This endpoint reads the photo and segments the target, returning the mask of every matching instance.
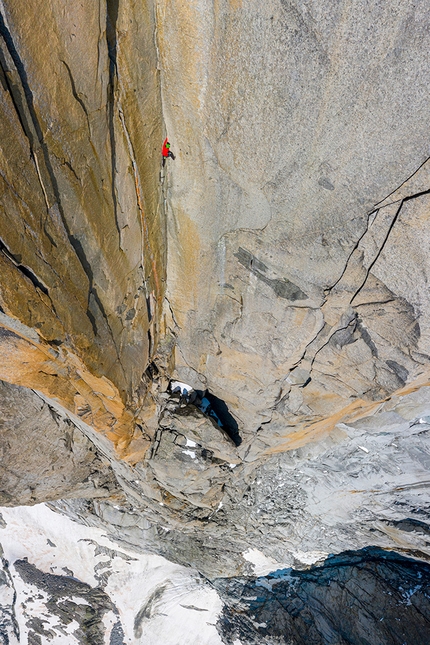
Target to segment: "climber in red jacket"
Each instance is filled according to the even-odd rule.
[[[174,160],[175,159],[175,155],[170,151],[170,142],[169,144],[168,139],[167,136],[163,143],[162,149],[163,163],[163,167],[164,167],[166,159],[169,157],[173,159]]]

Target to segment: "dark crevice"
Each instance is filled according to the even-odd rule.
[[[387,298],[389,299],[378,301],[374,301],[364,302],[354,306],[357,310],[359,307],[372,306],[380,306],[391,303],[396,301],[396,298]]]
[[[114,345],[116,349],[116,346],[114,338],[113,333],[110,327],[108,317],[104,307],[101,301],[97,291],[94,285],[91,289],[90,295],[92,296],[95,302],[105,321],[108,328],[114,344]],[[117,350],[118,358],[119,356],[118,352]]]
[[[399,190],[418,173],[425,164],[430,160],[430,156],[424,160],[414,172],[402,182],[399,186],[383,199],[376,205],[379,209],[381,203],[382,204]],[[419,196],[419,194],[411,196],[404,199],[409,199],[413,197]],[[386,204],[383,207],[387,206],[391,204]],[[389,203],[395,203],[394,201]],[[427,192],[429,191],[424,191]]]
[[[69,161],[66,160],[61,163],[64,165],[70,170],[75,177],[78,182],[81,183],[81,179],[80,178],[77,174],[75,170]]]
[[[59,211],[62,223],[68,238],[89,280],[90,286],[89,297],[93,291],[93,274],[80,242],[76,237],[72,235],[66,219],[62,204],[59,188],[51,162],[47,145],[44,141],[42,130],[38,120],[34,106],[33,95],[30,88],[26,71],[14,44],[12,37],[4,22],[3,16],[0,11],[0,33],[2,37],[19,76],[22,89],[13,84],[4,55],[0,49],[0,63],[4,70],[8,89],[24,132],[28,139],[36,166],[35,151],[36,147],[42,150],[45,169],[50,181],[51,190]],[[92,323],[95,335],[97,332],[94,319],[88,309],[87,314]],[[27,123],[26,108],[30,116],[31,123]],[[22,100],[25,99],[25,108]],[[97,295],[94,296],[98,300]]]
[[[94,315],[93,314],[90,309],[90,298],[94,291],[93,284],[93,272],[89,262],[88,261],[85,253],[81,243],[74,235],[69,235],[69,239],[72,246],[89,281],[89,289],[88,298],[87,309],[86,313],[91,323],[93,330],[94,335],[97,336],[98,334],[98,330]]]
[[[92,288],[93,280],[93,272],[89,262],[88,261],[80,240],[73,235],[69,235],[69,239],[72,246],[78,258],[83,269],[89,280],[90,288]]]
[[[208,390],[181,390],[181,387],[177,386],[172,390],[172,383],[170,387],[172,394],[179,396],[181,402],[194,405],[219,428],[223,430],[236,446],[239,446],[242,442],[239,432],[239,428],[236,420],[230,412],[225,401],[213,394]]]
[[[207,390],[206,389],[205,397],[210,402],[210,406],[214,414],[215,412],[217,425],[221,427],[233,441],[237,447],[242,443],[237,422],[230,412],[227,405],[224,401]]]
[[[88,318],[91,324],[93,331],[94,335],[97,336],[98,334],[98,329],[95,317],[89,308],[88,308],[86,312]]]
[[[115,130],[115,90],[117,75],[117,24],[119,5],[119,0],[107,0],[106,27],[106,36],[109,60],[109,79],[107,92],[109,132],[111,152],[111,170],[112,178],[111,191],[113,203],[116,227],[120,235],[120,228],[118,220],[118,205],[115,187],[116,181],[116,153]]]
[[[149,329],[148,330],[147,334],[148,340],[148,354],[150,360],[152,358],[153,342],[151,333]]]
[[[34,137],[26,116],[20,89],[14,83],[4,52],[0,48],[0,64],[3,72],[2,77],[2,81],[6,85],[5,90],[9,92],[22,128],[30,143],[30,147],[33,148],[34,143]],[[21,81],[24,92],[27,105],[31,115],[32,101],[32,96],[29,87],[25,70],[14,45],[11,35],[5,24],[2,13],[0,11],[0,33],[6,45],[8,51],[16,68]]]
[[[14,265],[17,269],[31,281],[33,285],[49,297],[48,289],[34,273],[33,271],[26,266],[22,265],[20,256],[13,255],[0,238],[0,250]]]
[[[348,327],[353,323],[355,328],[355,315],[351,318],[349,318],[348,322],[342,327],[338,328],[332,332],[328,338],[323,344],[315,353],[311,361],[310,370],[312,370],[315,361],[317,356],[330,342],[334,336],[340,332],[348,330]]]
[[[148,366],[145,371],[146,376],[152,381],[156,379],[160,374],[159,370],[155,362],[150,362]]]
[[[85,104],[80,97],[77,91],[72,73],[70,67],[64,60],[60,61],[64,64],[67,70],[69,77],[71,85],[72,91],[72,93],[75,99],[79,104],[82,108],[85,114],[87,119],[88,127],[90,130],[89,121],[89,116],[88,111]]]
[[[370,217],[378,211],[372,210],[368,215],[365,229],[353,247],[347,259],[343,270],[337,281],[325,290],[325,296],[329,295],[334,288],[340,281],[344,275],[347,269],[352,256],[357,249],[360,243],[369,230]]]
[[[383,241],[377,254],[369,266],[367,270],[366,275],[362,283],[355,293],[350,301],[351,305],[358,294],[363,288],[366,283],[371,270],[379,258],[398,219],[403,206],[407,202],[420,197],[430,194],[430,189],[411,195],[406,197],[401,201],[397,210],[390,225]]]
[[[69,238],[76,254],[89,280],[89,295],[88,300],[87,315],[90,321],[95,335],[98,336],[98,329],[94,315],[91,310],[91,298],[93,299],[99,310],[105,320],[118,356],[119,356],[112,330],[111,330],[106,312],[93,282],[93,272],[90,264],[87,258],[81,243],[75,236],[70,235]]]
[[[398,218],[405,200],[403,200],[400,204],[394,216],[378,252],[373,260],[367,269],[365,277],[361,284],[354,294],[349,303],[352,304],[354,300],[358,294],[362,289],[366,283],[371,270],[379,258],[383,250],[393,228]]]
[[[403,199],[403,203],[405,203],[414,199],[415,199],[419,198],[428,194],[430,194],[430,189],[426,189],[418,193],[411,195],[408,196]]]

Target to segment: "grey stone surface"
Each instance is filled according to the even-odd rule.
[[[310,370],[308,348],[358,315],[373,344],[371,351],[358,330],[340,353],[327,347],[312,366],[313,385],[301,394],[294,390],[283,408],[281,424],[296,424],[304,417],[318,420],[360,397],[380,398],[400,387],[399,373],[376,358],[377,352],[405,367],[411,380],[421,367],[411,322],[425,316],[427,291],[414,274],[415,266],[426,275],[427,262],[416,256],[426,252],[427,227],[411,214],[422,198],[412,199],[429,189],[426,162],[430,153],[427,126],[429,113],[425,89],[430,72],[427,58],[430,13],[422,3],[398,2],[386,7],[382,3],[274,1],[221,2],[212,13],[203,1],[184,8],[180,2],[158,4],[162,24],[159,30],[164,116],[178,157],[168,171],[169,299],[178,327],[177,375],[186,380],[192,367],[209,388],[229,403],[250,443],[288,387],[284,380],[295,366]],[[422,241],[406,241],[402,229],[411,222]],[[412,250],[407,258],[391,246],[398,237]],[[378,211],[376,224],[369,213],[396,200],[400,215],[387,208]],[[399,358],[406,341],[398,336],[401,328],[408,337],[405,366]],[[391,300],[382,319],[373,303]],[[338,281],[350,266],[354,258],[357,270],[339,285]],[[335,304],[334,284],[346,297]],[[359,258],[362,236],[368,247]],[[192,29],[193,38],[182,38],[185,30]],[[276,434],[264,427],[273,442]]]
[[[63,417],[32,391],[0,381],[0,498],[2,506],[12,506],[34,504],[64,497],[73,498],[112,497],[121,498],[121,491],[109,463],[98,454],[93,444],[67,419]]]
[[[81,522],[97,526],[133,549],[161,553],[176,562],[194,566],[209,578],[256,575],[260,567],[304,569],[333,553],[374,546],[428,561],[430,384],[429,214],[429,153],[430,7],[424,2],[260,0],[110,2],[99,6],[85,1],[65,12],[56,2],[30,2],[24,12],[9,1],[0,7],[0,167],[0,293],[1,387],[1,503],[7,505],[55,500],[53,507]],[[243,442],[237,448],[207,416],[191,406],[177,409],[165,391],[172,376],[221,398],[237,421]],[[161,168],[160,145],[167,130],[176,157]]]
[[[219,624],[224,643],[228,645],[237,639],[244,645],[256,643],[298,645],[367,645],[380,644],[401,645],[408,643],[427,645],[430,617],[429,604],[430,566],[396,555],[371,548],[356,552],[348,552],[328,559],[322,567],[305,572],[283,569],[269,576],[252,579],[219,580],[214,583],[226,602]]]
[[[333,553],[374,546],[428,561],[430,557],[427,533],[430,529],[430,504],[428,495],[430,459],[428,440],[430,424],[430,396],[428,386],[401,396],[393,397],[371,415],[347,424],[339,423],[329,435],[290,451],[256,460],[228,463],[237,450],[233,445],[222,448],[222,435],[218,454],[210,450],[211,433],[205,434],[206,420],[196,413],[176,417],[174,412],[169,413],[159,436],[159,446],[145,467],[139,465],[125,476],[113,459],[112,465],[124,487],[129,502],[120,506],[105,500],[55,502],[54,507],[81,522],[104,528],[112,538],[138,551],[145,550],[162,554],[172,561],[193,566],[209,578],[250,574],[259,571],[259,559],[267,571],[285,567],[306,568]]]

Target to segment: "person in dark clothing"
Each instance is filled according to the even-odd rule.
[[[163,143],[162,149],[163,163],[163,167],[164,167],[166,159],[170,157],[174,160],[175,160],[175,156],[171,150],[170,149],[170,142],[169,144],[168,139],[167,136]]]

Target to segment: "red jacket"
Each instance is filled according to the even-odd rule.
[[[163,143],[162,150],[162,156],[164,157],[168,157],[169,150],[166,145],[168,143],[168,139],[167,136]]]

